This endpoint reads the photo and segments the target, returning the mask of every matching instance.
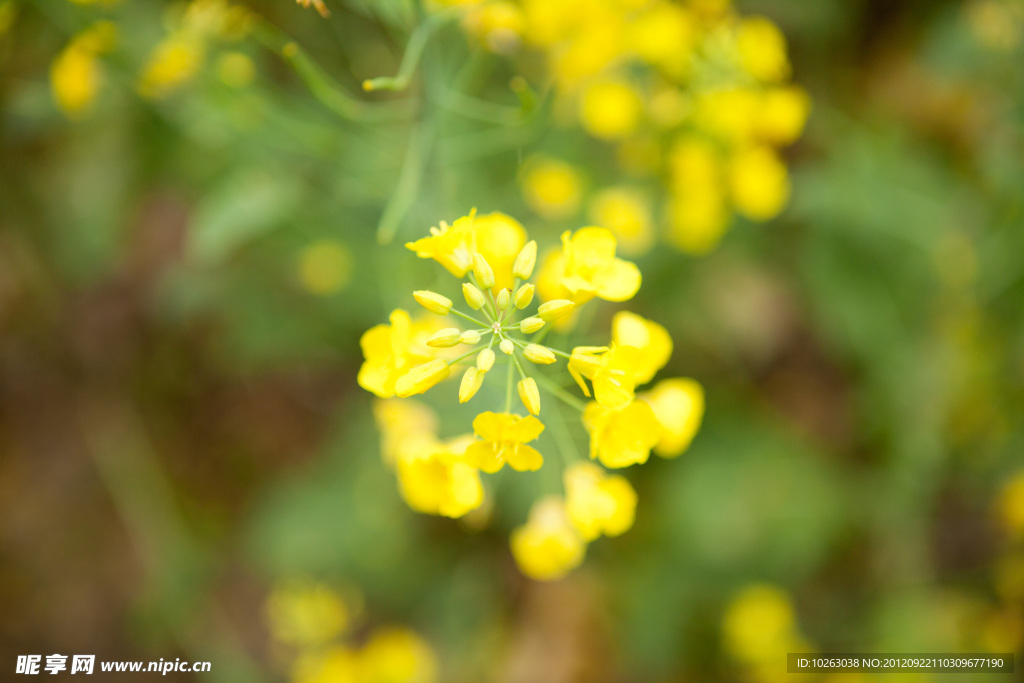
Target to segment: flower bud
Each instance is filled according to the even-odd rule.
[[[520,398],[524,405],[531,414],[538,415],[540,410],[540,398],[538,389],[535,381],[532,377],[528,377],[518,382],[518,391]]]
[[[395,390],[398,397],[403,398],[416,394],[422,394],[450,375],[450,367],[444,360],[436,359],[426,363],[416,366],[396,380]]]
[[[494,286],[495,282],[494,274],[492,268],[483,255],[479,253],[475,253],[473,259],[473,272],[478,284],[483,288],[488,289]]]
[[[459,342],[463,344],[474,345],[480,342],[481,336],[479,332],[475,330],[469,330],[464,332],[460,335]]]
[[[530,317],[521,321],[519,327],[520,331],[525,334],[531,334],[541,329],[546,324],[544,320],[538,317]]]
[[[525,280],[529,279],[533,272],[536,263],[537,251],[537,246],[536,241],[530,240],[522,249],[514,262],[513,271],[513,276],[520,279]]]
[[[479,352],[476,361],[476,367],[481,373],[485,373],[491,369],[495,361],[496,356],[493,350],[488,348]]]
[[[482,292],[476,286],[467,282],[462,284],[463,294],[468,305],[474,310],[478,310],[484,306],[486,300]]]
[[[507,288],[503,288],[498,294],[496,298],[496,303],[499,311],[503,311],[507,309],[509,305],[511,297],[511,291]]]
[[[475,367],[472,366],[467,369],[462,378],[459,391],[459,402],[464,403],[471,399],[477,392],[482,385],[486,373],[481,372]]]
[[[452,307],[453,303],[450,299],[434,292],[426,290],[419,290],[413,292],[414,299],[430,312],[440,315],[447,315]]]
[[[535,288],[533,284],[528,283],[520,286],[515,295],[514,300],[516,308],[521,310],[526,308],[532,301],[534,296]]]
[[[500,350],[507,355],[512,355],[514,350],[514,345],[512,341],[508,339],[503,339],[499,344]]]
[[[547,347],[537,344],[528,344],[524,350],[524,356],[529,360],[538,364],[550,364],[556,361],[555,354]]]
[[[574,308],[575,304],[571,300],[563,299],[558,299],[541,304],[538,310],[539,317],[548,322],[555,320],[567,314]]]
[[[433,348],[450,348],[460,343],[460,339],[461,331],[457,328],[446,328],[439,331],[433,335],[427,340],[426,344]]]

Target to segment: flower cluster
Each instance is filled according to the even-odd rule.
[[[333,588],[314,582],[293,580],[278,585],[268,598],[266,609],[267,622],[276,646],[286,648],[291,671],[290,680],[297,683],[434,683],[438,678],[438,660],[432,648],[417,634],[405,627],[391,626],[378,627],[371,632],[359,648],[347,637],[356,625],[361,611],[361,599],[355,592],[345,599]]]
[[[806,92],[789,83],[791,72],[785,38],[776,25],[764,17],[742,17],[731,10],[729,0],[587,0],[448,0],[434,4],[463,6],[465,30],[489,50],[509,54],[525,51],[542,54],[546,68],[538,78],[552,80],[556,93],[555,111],[565,124],[575,122],[591,137],[616,146],[621,165],[642,184],[656,179],[663,190],[662,210],[667,240],[686,252],[701,253],[716,246],[735,212],[753,221],[766,221],[778,215],[788,202],[790,190],[787,168],[778,150],[799,138],[811,105]],[[654,211],[649,194],[639,186],[617,185],[596,190],[590,202],[591,215],[639,251],[650,247],[653,240]],[[580,201],[581,181],[566,162],[543,158],[523,174],[524,194],[527,203],[544,218],[573,212]]]
[[[590,440],[590,458],[613,470],[645,462],[652,451],[667,458],[684,452],[699,427],[704,408],[702,387],[692,379],[663,379],[649,391],[637,393],[669,360],[673,343],[665,327],[624,310],[614,314],[609,344],[560,349],[543,342],[554,327],[565,333],[575,325],[579,308],[594,298],[618,302],[632,298],[642,284],[637,265],[616,256],[617,242],[609,230],[593,226],[562,234],[561,246],[539,257],[537,245],[518,222],[501,212],[477,216],[475,211],[405,246],[422,258],[433,259],[462,281],[461,295],[469,309],[460,311],[451,297],[432,291],[415,291],[412,296],[435,319],[415,320],[401,308],[391,313],[390,324],[373,326],[360,340],[365,360],[358,374],[359,385],[383,399],[375,406],[384,460],[395,470],[403,499],[418,512],[457,518],[485,506],[486,492],[482,476],[503,470],[536,471],[546,464],[537,442],[547,427],[541,419],[542,391],[578,410]],[[564,495],[539,499],[526,522],[511,537],[512,553],[523,572],[537,579],[557,579],[582,561],[587,543],[601,536],[617,536],[632,527],[638,497],[628,481],[591,462],[574,461],[571,453],[562,453],[568,461],[562,474]],[[487,385],[495,386],[498,409],[481,411],[472,422],[472,433],[441,440],[436,415],[426,406],[407,397],[424,393],[449,377],[455,366],[461,369],[457,400],[468,403]],[[571,393],[562,382],[541,371],[564,361],[570,386],[574,381],[588,402]],[[467,328],[440,326],[435,320],[457,317],[467,322]],[[513,392],[525,414],[514,411]]]

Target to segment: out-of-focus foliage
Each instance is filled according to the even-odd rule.
[[[1018,0],[855,0],[711,2],[484,2],[455,7],[389,0],[171,2],[0,0],[0,575],[0,659],[28,653],[94,653],[101,659],[210,659],[210,680],[346,680],[413,680],[435,671],[438,681],[771,681],[784,677],[786,651],[1020,652],[1024,638],[1024,213],[1024,5]],[[450,292],[442,269],[400,246],[472,208],[516,216],[543,245],[591,223],[615,230],[621,250],[644,274],[630,309],[667,327],[675,346],[661,377],[692,376],[706,391],[703,426],[671,434],[686,451],[625,471],[638,497],[630,533],[590,545],[585,564],[554,584],[530,581],[517,571],[508,540],[537,500],[564,486],[541,471],[483,481],[495,496],[458,520],[416,513],[441,504],[398,486],[376,426],[373,398],[357,388],[361,335],[420,290]],[[459,405],[453,385],[439,404],[438,440],[463,434],[477,412]],[[610,329],[617,305],[590,305],[595,329]],[[588,452],[582,431],[571,444]]]

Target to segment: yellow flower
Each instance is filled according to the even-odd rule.
[[[590,463],[578,463],[567,468],[563,476],[566,493],[566,510],[570,519],[585,540],[592,541],[602,534],[611,537],[620,535],[629,529],[634,522],[637,494],[626,478],[618,475],[609,476],[599,467]]]
[[[219,58],[217,68],[218,76],[223,83],[235,88],[242,88],[252,83],[256,75],[256,68],[251,58],[243,52],[231,51],[225,53]]]
[[[624,81],[604,81],[590,84],[584,91],[580,101],[579,117],[584,130],[595,137],[607,140],[618,140],[629,136],[637,129],[642,113],[642,100],[632,85]]]
[[[701,93],[696,102],[694,117],[697,127],[721,141],[731,145],[747,144],[754,132],[761,102],[757,92],[749,88],[730,87],[728,88],[711,90]]]
[[[411,399],[390,398],[373,401],[373,414],[378,427],[382,434],[381,447],[382,458],[386,464],[392,467],[403,454],[418,452],[424,442],[433,442],[438,428],[437,416],[427,405]]]
[[[602,190],[594,196],[589,205],[588,214],[595,224],[608,228],[613,232],[624,252],[635,254],[644,253],[652,246],[654,236],[649,203],[641,192],[626,187],[613,187]]]
[[[777,26],[764,17],[751,17],[741,20],[737,31],[736,42],[742,66],[753,77],[766,82],[781,82],[790,76],[790,67],[787,56],[785,38]]]
[[[730,218],[723,191],[716,186],[704,190],[677,194],[670,199],[668,208],[669,218],[669,229],[668,238],[671,243],[684,252],[697,255],[707,253],[719,243],[728,226]]]
[[[594,397],[597,403],[606,408],[615,409],[623,408],[633,400],[635,384],[635,371],[644,367],[645,362],[639,350],[634,347],[614,344],[610,347],[575,347],[568,363],[569,372],[587,397],[591,395],[583,378],[591,379],[594,389]]]
[[[999,515],[1003,524],[1012,535],[1024,537],[1024,470],[1013,476],[1003,489],[999,497],[997,507]]]
[[[517,385],[518,393],[523,404],[532,415],[538,415],[540,411],[540,398],[538,388],[535,379],[530,376],[520,380]]]
[[[694,18],[688,9],[675,3],[659,2],[649,4],[645,11],[628,24],[626,28],[631,49],[644,61],[662,68],[675,77],[682,77],[689,67],[697,35],[697,29]]]
[[[465,459],[468,464],[490,474],[496,472],[506,463],[513,469],[520,471],[534,471],[540,468],[543,462],[542,455],[535,449],[525,444],[536,439],[544,429],[544,425],[534,416],[521,417],[515,414],[488,412],[480,413],[474,420],[473,425],[474,433],[482,439],[469,445],[465,452]]]
[[[471,366],[466,369],[460,384],[459,397],[459,403],[464,403],[470,400],[479,390],[487,373],[475,366]]]
[[[585,554],[586,544],[578,532],[570,522],[561,499],[556,496],[538,501],[532,508],[527,523],[515,529],[511,535],[510,544],[513,556],[520,569],[526,576],[538,580],[555,580],[564,576],[570,571],[581,564]]]
[[[575,214],[579,207],[582,193],[582,182],[578,173],[569,164],[557,160],[542,158],[534,158],[525,163],[522,181],[522,189],[525,201],[532,210],[542,217],[551,220],[564,218]]]
[[[145,98],[158,99],[166,96],[193,78],[199,70],[205,57],[206,47],[199,38],[186,32],[179,32],[167,36],[154,48],[143,71],[138,88],[140,94]]]
[[[537,285],[541,298],[546,301],[557,299],[570,299],[580,306],[595,296],[604,300],[620,302],[632,298],[641,286],[641,273],[634,263],[615,257],[617,242],[610,230],[598,227],[585,227],[573,233],[567,231],[562,234],[562,250],[549,253],[542,266]]]
[[[431,359],[431,350],[425,344],[426,339],[437,329],[430,323],[412,323],[408,313],[400,308],[391,312],[390,325],[376,325],[361,336],[360,345],[365,359],[356,378],[360,386],[380,397],[387,398],[395,395],[397,381],[413,367]]]
[[[431,235],[404,245],[422,258],[433,258],[455,276],[462,279],[474,264],[474,255],[478,253],[483,256],[492,269],[495,277],[495,289],[509,288],[513,285],[512,265],[526,241],[526,232],[518,221],[500,212],[477,216],[474,210],[467,216],[458,219],[451,225],[442,222],[439,228],[430,228]]]
[[[701,385],[694,380],[683,378],[674,378],[661,381],[640,398],[650,404],[661,427],[661,437],[654,449],[657,455],[668,458],[676,457],[687,449],[700,427],[705,409],[704,393]]]
[[[401,398],[425,392],[450,375],[450,366],[445,360],[436,359],[414,367],[398,378],[395,384],[395,394]]]
[[[320,240],[303,249],[299,259],[299,274],[302,285],[310,293],[323,296],[334,294],[345,288],[351,278],[351,256],[349,250],[343,243],[332,240]]]
[[[75,36],[53,62],[50,71],[51,90],[56,103],[66,116],[74,118],[84,114],[95,102],[102,80],[102,70],[98,56],[112,49],[117,39],[116,25],[109,21],[100,21]]]
[[[291,676],[292,683],[361,683],[360,661],[356,652],[349,647],[340,645],[331,647],[325,650],[308,650],[303,652],[295,663]]]
[[[660,438],[660,426],[650,406],[642,401],[635,401],[620,409],[609,409],[596,402],[590,402],[586,407],[583,414],[583,423],[590,435],[590,458],[597,458],[608,468],[620,468],[646,462],[649,457],[650,451]]]
[[[627,346],[636,348],[641,352],[635,360],[632,370],[632,375],[636,384],[644,384],[650,381],[659,370],[665,366],[671,355],[673,347],[672,339],[666,329],[659,324],[627,311],[620,311],[612,318],[612,341],[614,346]]]
[[[440,294],[427,290],[418,290],[413,292],[414,300],[427,310],[434,314],[443,316],[448,314],[453,304],[452,300]]]
[[[397,461],[397,471],[400,493],[410,508],[422,513],[458,518],[482,505],[484,497],[483,488],[476,469],[466,464],[463,459],[466,448],[473,440],[472,436],[466,435],[440,443],[426,444],[414,452],[406,452]]]
[[[774,145],[784,145],[792,143],[798,138],[804,127],[811,108],[810,98],[804,90],[796,86],[769,89],[762,93],[758,116],[755,126],[757,134],[761,140]]]
[[[360,683],[435,683],[438,679],[438,665],[436,653],[421,637],[409,629],[400,627],[383,627],[374,632],[360,654]]]
[[[499,54],[510,54],[518,48],[521,42],[521,37],[526,29],[526,20],[521,8],[514,3],[506,0],[495,0],[490,2],[475,4],[466,14],[464,22],[467,32],[476,37],[486,49]]]
[[[325,585],[311,582],[294,580],[276,586],[269,596],[266,607],[266,617],[272,636],[280,642],[305,647],[324,645],[339,636],[348,626],[351,616],[349,608],[337,593]]]
[[[723,633],[726,650],[739,659],[752,662],[760,662],[786,651],[785,646],[797,638],[795,613],[788,595],[780,589],[772,585],[756,584],[747,587],[735,596],[727,608],[723,620]]]
[[[787,203],[790,195],[790,186],[786,166],[772,149],[767,147],[752,147],[736,155],[729,168],[729,185],[732,198],[738,212],[754,221],[766,221],[778,215]]]

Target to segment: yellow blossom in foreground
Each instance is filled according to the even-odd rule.
[[[447,361],[436,359],[414,367],[396,380],[395,387],[395,394],[402,399],[412,395],[424,393],[435,385],[449,376],[451,371]]]
[[[476,216],[475,210],[468,215],[460,218],[451,225],[443,223],[439,227],[431,228],[431,235],[404,245],[422,258],[433,258],[455,276],[462,279],[474,264],[474,255],[479,253],[491,267],[495,278],[495,288],[510,288],[513,283],[512,265],[526,241],[526,233],[520,223],[511,217],[499,212]]]
[[[583,128],[592,136],[607,140],[619,140],[632,134],[638,126],[642,113],[642,101],[636,90],[626,81],[605,81],[592,84],[586,88],[580,100],[579,117]]]
[[[145,98],[158,99],[166,96],[193,78],[199,70],[205,58],[206,47],[199,38],[185,33],[176,33],[166,37],[154,48],[144,69],[138,88],[140,94]]]
[[[759,80],[767,82],[778,82],[790,77],[790,67],[786,52],[786,42],[781,30],[773,23],[764,17],[752,17],[741,20],[736,37],[737,47],[742,65],[746,71]]]
[[[772,585],[756,584],[743,589],[732,601],[727,608],[723,620],[723,637],[726,650],[736,658],[750,662],[758,662],[777,657],[779,652],[787,652],[786,646],[797,640],[795,612],[788,595],[780,589]]]
[[[609,476],[599,467],[590,463],[578,463],[567,468],[563,476],[566,493],[566,510],[570,519],[585,540],[592,541],[602,534],[611,537],[621,535],[633,525],[637,500],[636,491],[624,477],[617,475]]]
[[[438,679],[438,665],[436,653],[421,637],[409,629],[400,627],[384,627],[374,632],[360,654],[360,683],[435,683]]]
[[[534,415],[523,417],[515,414],[503,413],[494,413],[489,411],[479,414],[474,420],[473,425],[474,433],[482,439],[469,445],[465,452],[465,461],[470,465],[488,473],[498,472],[506,462],[513,469],[520,471],[534,471],[540,468],[543,463],[543,457],[537,450],[525,444],[536,439],[544,429],[544,425]]]
[[[593,223],[607,228],[613,232],[624,252],[635,254],[643,253],[649,250],[652,245],[654,237],[650,207],[647,200],[641,192],[629,188],[613,187],[601,191],[594,196],[589,205],[588,213]]]
[[[333,646],[325,650],[309,650],[304,652],[295,663],[291,677],[292,683],[362,683],[360,661],[357,653],[348,646]]]
[[[672,339],[666,329],[659,324],[627,311],[620,311],[612,318],[612,341],[614,346],[627,346],[637,348],[640,353],[636,356],[631,371],[635,384],[644,384],[650,381],[659,370],[665,366],[671,355],[673,347]]]
[[[573,167],[563,161],[541,158],[535,158],[526,163],[522,180],[522,191],[526,202],[532,210],[542,217],[551,220],[567,217],[576,213],[580,204],[582,192],[582,182],[579,175]]]
[[[432,441],[438,429],[437,415],[427,405],[411,399],[388,398],[374,401],[373,412],[376,423],[382,435],[381,444],[382,459],[390,466],[394,466],[401,455],[405,453],[413,453],[419,450],[425,440]]]
[[[348,283],[351,276],[351,255],[348,249],[343,243],[332,240],[321,240],[310,245],[301,252],[299,263],[300,280],[305,289],[313,294],[324,296],[340,292]]]
[[[463,462],[463,455],[468,445],[474,441],[472,436],[466,435],[440,443],[429,443],[415,451],[405,453],[396,461],[400,493],[408,505],[418,512],[456,518],[460,517],[481,505],[484,497],[483,489],[477,470]]]
[[[1013,476],[1003,489],[999,497],[997,507],[999,516],[1003,524],[1012,535],[1024,537],[1024,470]]]
[[[639,350],[632,346],[614,345],[610,347],[576,347],[572,352],[568,367],[570,373],[587,397],[591,395],[583,378],[591,379],[594,389],[594,397],[597,403],[606,408],[615,409],[623,408],[633,400],[635,384],[635,372],[645,364]]]
[[[650,405],[661,427],[661,437],[654,449],[657,455],[668,458],[676,457],[687,449],[700,427],[705,408],[704,392],[700,384],[691,379],[681,378],[674,378],[661,381],[655,385],[651,391],[639,397]]]
[[[413,367],[430,360],[430,350],[424,342],[436,328],[432,324],[412,322],[408,313],[401,309],[395,309],[390,316],[390,325],[377,325],[364,333],[359,342],[365,359],[356,378],[360,386],[380,397],[385,398],[396,395],[396,382]]]
[[[590,457],[599,459],[608,468],[620,468],[647,462],[651,450],[660,438],[660,426],[650,406],[642,401],[635,401],[620,409],[609,409],[596,402],[588,403],[583,414],[583,423],[590,435]]]
[[[786,166],[774,151],[767,147],[753,147],[741,152],[734,157],[730,165],[728,181],[732,198],[738,212],[754,221],[766,221],[778,215],[788,202],[790,194],[790,185]]]
[[[267,622],[273,637],[283,643],[307,647],[323,645],[334,639],[347,629],[351,615],[348,607],[337,593],[323,584],[301,581],[291,581],[275,587],[268,599],[266,609]]]
[[[570,522],[561,499],[555,496],[538,501],[532,508],[527,523],[513,531],[510,541],[512,553],[521,571],[526,575],[537,580],[557,580],[582,563],[587,545]]]
[[[585,227],[573,233],[567,231],[562,234],[562,250],[549,253],[542,266],[537,285],[541,298],[546,301],[557,299],[570,299],[580,306],[595,296],[608,301],[626,301],[635,295],[641,284],[640,270],[631,262],[616,257],[617,242],[610,230],[599,227]]]

